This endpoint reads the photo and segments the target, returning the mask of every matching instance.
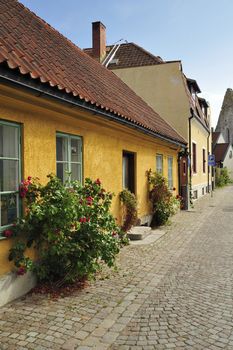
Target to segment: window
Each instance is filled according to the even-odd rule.
[[[130,152],[124,151],[123,152],[123,174],[122,179],[123,177],[123,187],[124,189],[128,189],[130,192],[135,193],[135,154]]]
[[[196,156],[196,145],[193,141],[192,146],[192,158],[193,172],[196,173],[197,173],[197,169]]]
[[[194,88],[192,86],[191,88],[191,94],[194,101],[195,103],[196,101],[196,92]]]
[[[169,156],[168,157],[168,185],[169,189],[172,189],[173,187],[173,157]]]
[[[16,124],[0,121],[0,215],[0,230],[4,230],[8,226],[12,224],[19,215],[20,210],[19,207],[19,196],[18,189],[20,180],[21,182],[20,165],[20,126]]]
[[[163,175],[163,155],[159,154],[157,154],[156,157],[156,172],[162,175]]]
[[[56,167],[57,175],[64,183],[68,179],[71,173],[71,180],[77,180],[82,182],[82,138],[77,136],[70,135],[57,133],[56,140]]]
[[[186,162],[184,159],[183,161],[182,165],[183,163],[183,169],[182,167],[183,172],[183,176],[186,176]]]
[[[210,173],[210,170],[209,161],[208,162],[208,173]],[[209,160],[209,158],[210,152],[208,152],[208,160]]]
[[[195,190],[193,192],[193,199],[197,199],[198,197],[198,192],[199,191]]]
[[[203,150],[203,173],[207,172],[206,171],[206,152],[204,148]]]

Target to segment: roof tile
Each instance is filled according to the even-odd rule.
[[[39,78],[41,82],[48,83],[53,87],[64,90],[69,93],[104,109],[112,111],[116,114],[160,135],[185,144],[184,139],[166,122],[124,83],[112,72],[107,69],[91,58],[69,40],[17,1],[15,0],[0,0],[0,62],[7,62],[9,68],[13,69],[18,68],[21,74],[29,74],[34,79]]]
[[[128,67],[134,67],[152,65],[164,63],[161,57],[155,56],[141,47],[134,43],[123,43],[125,44],[120,44],[114,56],[115,63],[109,63],[108,68],[113,70],[116,69]],[[92,48],[84,49],[84,53],[85,52],[93,58],[92,52]],[[114,46],[115,45],[106,46],[107,54],[109,54]]]
[[[220,144],[216,144],[214,148],[213,153],[214,153],[216,162],[223,162],[228,148],[229,147],[229,143],[218,143]]]

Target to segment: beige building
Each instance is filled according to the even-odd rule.
[[[210,128],[210,113],[209,106],[205,99],[198,96],[201,91],[196,81],[185,76],[182,70],[182,65],[181,61],[164,61],[161,57],[153,55],[137,45],[133,43],[126,43],[113,46],[106,46],[105,41],[105,27],[98,21],[93,24],[93,49],[84,49],[91,56],[97,59],[110,69],[140,96],[170,124],[174,128],[184,137],[188,144],[188,149],[186,157],[180,157],[180,193],[184,196],[189,192],[187,183],[191,184],[191,189],[190,196],[196,199],[209,192],[211,181],[210,172],[208,168],[208,155],[211,151]]]

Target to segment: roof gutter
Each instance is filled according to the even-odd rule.
[[[11,72],[7,70],[0,67],[0,81],[12,86],[19,86],[25,90],[34,91],[39,97],[43,95],[48,97],[54,99],[58,100],[63,103],[70,104],[76,107],[82,108],[94,114],[96,114],[108,119],[114,121],[123,125],[137,130],[147,135],[158,138],[162,140],[173,144],[180,147],[187,147],[186,144],[169,138],[158,133],[152,131],[140,125],[134,123],[114,114],[114,113],[102,111],[98,107],[94,106],[90,103],[85,102],[84,100],[80,100],[78,97],[70,96],[69,97],[67,93],[63,93],[59,90],[55,92],[54,89],[45,86],[45,84],[32,81],[32,79],[24,76],[24,77],[19,76],[12,71]]]

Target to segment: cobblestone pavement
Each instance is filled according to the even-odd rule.
[[[186,349],[233,349],[233,297],[232,293],[233,277],[233,186],[216,191],[213,198],[207,196],[199,200],[193,211],[180,213],[172,219],[172,224],[164,228],[167,232],[162,238],[151,244],[125,247],[121,252],[118,259],[119,270],[111,273],[106,270],[104,278],[100,277],[87,288],[68,297],[53,302],[44,296],[29,295],[5,306],[0,309],[0,349],[16,350],[68,350],[109,349],[113,350]]]

